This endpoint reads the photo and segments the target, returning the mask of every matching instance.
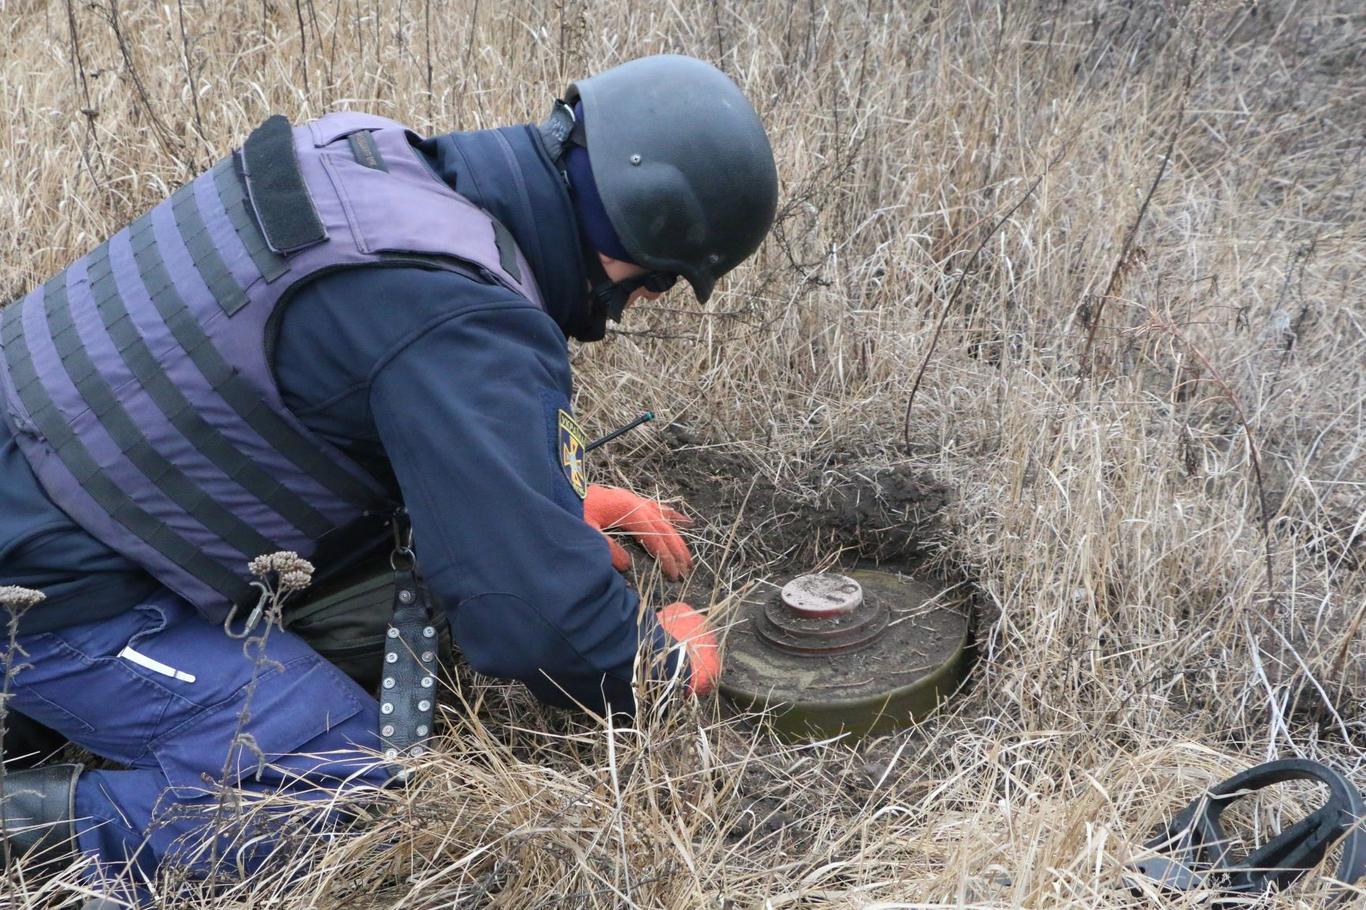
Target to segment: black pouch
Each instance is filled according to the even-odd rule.
[[[305,596],[286,604],[283,620],[285,628],[304,639],[312,648],[370,692],[377,693],[382,672],[386,630],[392,614],[394,599],[394,573],[386,554],[305,592]],[[434,621],[439,635],[438,659],[443,666],[450,666],[454,658],[448,623],[442,614]]]

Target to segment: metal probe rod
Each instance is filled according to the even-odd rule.
[[[641,425],[654,419],[655,415],[653,411],[646,411],[637,418],[613,431],[588,443],[585,447],[585,452],[593,450],[619,437]]]

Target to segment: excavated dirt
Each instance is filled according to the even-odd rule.
[[[948,487],[906,465],[866,463],[832,464],[779,484],[767,477],[763,466],[736,446],[701,440],[685,427],[674,423],[662,431],[668,449],[647,459],[645,476],[668,478],[692,511],[708,522],[710,537],[720,536],[719,544],[739,549],[739,559],[747,564],[808,569],[813,561],[840,552],[840,562],[867,561],[892,565],[913,565],[934,546],[943,531],[942,515],[952,496]]]

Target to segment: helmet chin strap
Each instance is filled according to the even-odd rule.
[[[577,324],[571,331],[571,335],[581,341],[589,342],[602,340],[606,333],[606,323],[609,319],[615,322],[620,320],[632,289],[622,289],[606,275],[598,256],[584,234],[580,230],[581,259],[590,283],[587,299],[587,312],[581,324]],[[583,146],[582,127],[575,118],[572,106],[557,98],[550,116],[538,129],[549,156],[567,192],[573,197],[574,189],[564,164],[564,154],[571,141]]]

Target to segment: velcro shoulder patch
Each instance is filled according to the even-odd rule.
[[[276,253],[285,254],[325,240],[327,236],[300,170],[291,126],[283,115],[274,115],[254,130],[244,143],[241,155],[244,176],[250,201],[268,245]]]

